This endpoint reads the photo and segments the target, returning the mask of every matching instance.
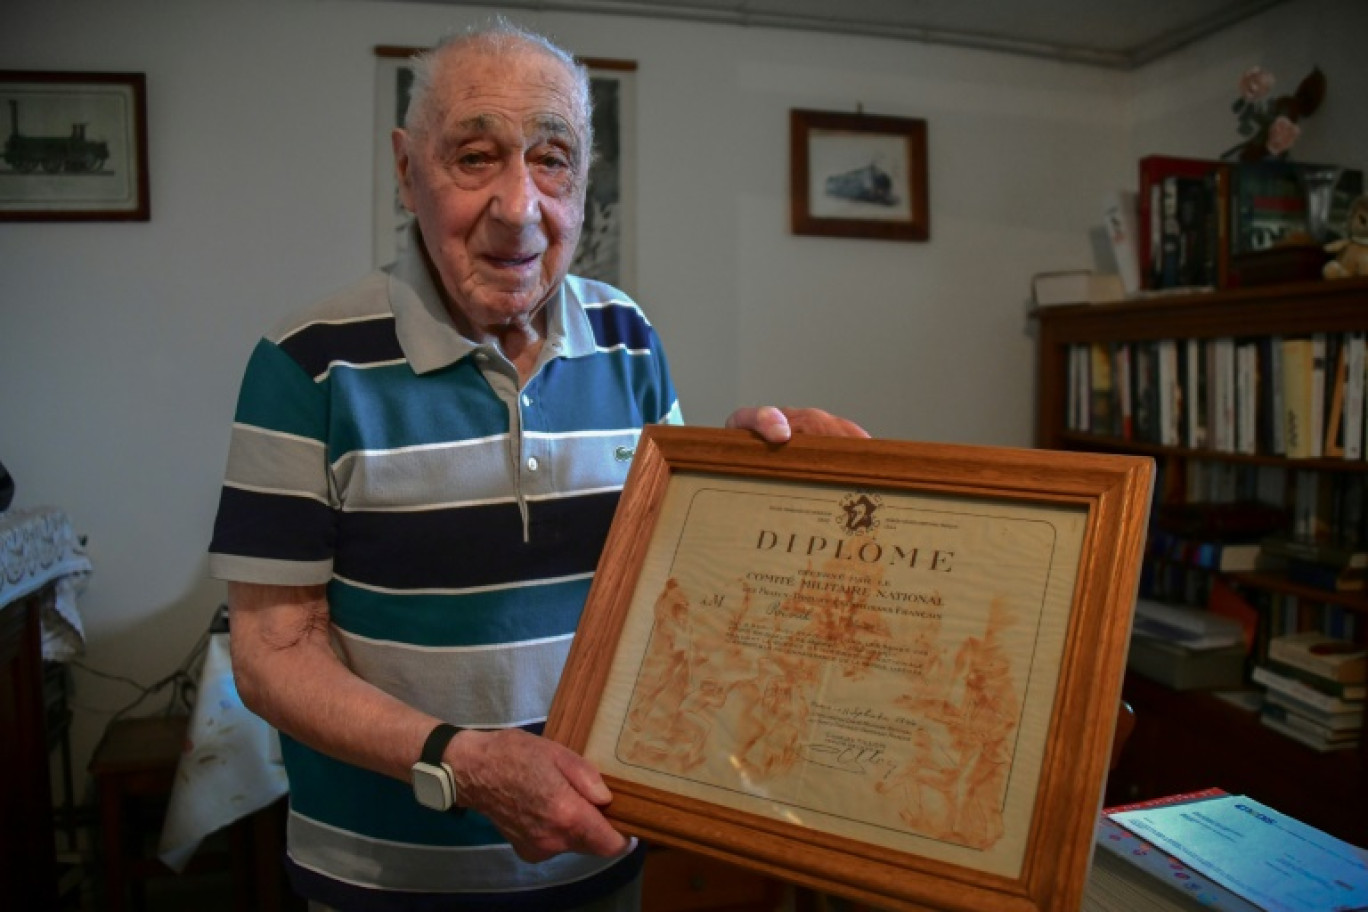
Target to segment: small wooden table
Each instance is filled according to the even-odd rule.
[[[122,912],[129,907],[130,889],[138,908],[147,879],[175,874],[155,856],[155,843],[184,748],[189,719],[185,716],[161,716],[111,721],[89,765],[97,791],[101,833],[104,910]],[[282,887],[283,800],[235,822],[229,829],[231,867],[236,908],[253,912],[280,909],[290,905]],[[194,858],[187,871],[200,871],[222,866],[212,854]]]
[[[142,881],[169,871],[158,861],[141,850],[148,834],[138,823],[137,805],[163,802],[169,796],[184,742],[188,721],[187,716],[161,716],[148,718],[116,719],[110,723],[88,766],[96,786],[100,822],[105,908],[111,912],[122,912],[127,906],[129,886],[141,892]]]

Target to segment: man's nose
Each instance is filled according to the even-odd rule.
[[[496,186],[491,211],[497,219],[512,225],[523,226],[536,223],[540,218],[540,207],[539,194],[531,168],[526,161],[519,158],[503,171]]]

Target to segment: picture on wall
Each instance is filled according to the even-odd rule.
[[[594,151],[591,163],[581,238],[569,272],[603,281],[630,292],[635,287],[635,62],[615,59],[585,58],[580,61],[589,69],[593,108]],[[411,57],[423,49],[411,47],[380,46],[376,48],[377,64],[374,194],[374,263],[378,266],[392,261],[403,243],[410,216],[400,201],[394,170],[391,129],[402,124],[406,115],[412,82]]]
[[[918,119],[793,109],[790,113],[791,217],[793,234],[923,241],[929,238],[926,121]]]
[[[145,74],[19,71],[0,71],[0,103],[8,129],[0,159],[0,221],[148,220],[150,216],[147,170]]]

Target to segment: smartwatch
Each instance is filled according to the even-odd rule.
[[[464,729],[443,722],[436,726],[425,741],[420,758],[411,768],[412,782],[415,798],[420,805],[440,811],[448,811],[458,807],[458,797],[452,769],[442,759],[445,749],[452,739]]]

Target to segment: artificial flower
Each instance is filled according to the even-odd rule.
[[[1301,134],[1300,120],[1311,115],[1319,108],[1326,92],[1326,79],[1318,67],[1300,82],[1293,94],[1271,97],[1276,80],[1272,73],[1256,65],[1242,73],[1237,86],[1239,95],[1231,106],[1237,117],[1237,132],[1245,138],[1222,154],[1223,159],[1237,158],[1243,161],[1256,161],[1268,158],[1285,158]]]

